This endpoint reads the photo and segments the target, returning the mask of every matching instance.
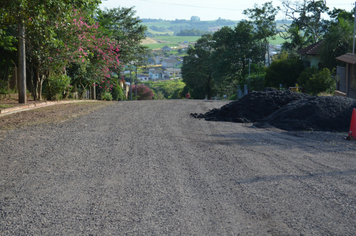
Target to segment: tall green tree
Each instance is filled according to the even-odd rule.
[[[248,72],[249,61],[258,64],[264,62],[264,50],[261,50],[261,45],[258,38],[256,37],[253,24],[248,21],[240,21],[234,28],[224,27],[213,34],[214,45],[214,50],[212,56],[213,66],[213,78],[217,87],[222,87],[223,91],[226,86],[231,85],[236,88],[237,84]]]
[[[144,58],[147,53],[147,47],[141,45],[141,41],[146,37],[145,32],[148,28],[142,24],[142,21],[139,17],[135,16],[136,12],[133,7],[125,8],[127,7],[120,7],[116,8],[103,10],[98,10],[98,20],[103,34],[114,38],[121,47],[120,52],[120,61],[125,64],[135,63],[136,66],[139,66],[145,61]]]
[[[293,2],[289,0],[283,0],[282,3],[285,12],[286,18],[293,20],[291,27],[298,29],[303,32],[307,40],[311,44],[316,42],[320,40],[326,31],[329,24],[329,21],[322,18],[322,14],[326,14],[329,9],[326,5],[326,1],[320,0],[309,0],[297,1]],[[286,40],[289,36],[288,34],[284,34]],[[292,35],[289,37],[294,37],[296,35]]]
[[[20,90],[19,103],[26,103],[26,68],[25,41],[27,38],[26,27],[32,27],[37,33],[37,37],[41,39],[41,41],[49,42],[54,40],[53,26],[55,22],[59,23],[58,20],[61,19],[61,20],[65,19],[67,14],[74,8],[95,9],[100,2],[99,0],[60,0],[56,1],[46,0],[16,0],[12,1],[6,0],[2,0],[0,4],[3,8],[0,8],[0,27],[2,28],[7,27],[12,25],[16,25],[18,29],[18,34],[17,36],[19,44],[18,52],[19,58],[18,63],[20,79]]]
[[[264,52],[269,52],[269,39],[274,39],[276,34],[277,34],[277,29],[275,19],[277,14],[280,9],[279,7],[274,8],[272,2],[266,2],[260,7],[256,4],[254,9],[247,9],[243,11],[244,14],[248,16],[251,20],[255,27],[255,30],[256,38],[260,40],[263,45],[264,43],[265,47]],[[270,63],[269,60],[269,54],[268,57],[268,64]]]
[[[193,98],[203,99],[206,96],[211,97],[214,91],[213,92],[214,83],[212,75],[213,75],[212,63],[212,54],[214,49],[213,47],[214,45],[213,36],[209,34],[202,36],[197,42],[194,47],[190,47],[187,52],[187,56],[184,57],[182,69],[183,82],[185,83],[188,90]]]
[[[331,71],[336,67],[336,62],[335,58],[344,54],[352,52],[353,46],[353,26],[354,21],[351,12],[347,12],[343,10],[337,9],[332,10],[329,14],[332,19],[335,18],[332,22],[328,30],[323,37],[323,41],[321,45],[319,53],[322,60],[322,64],[326,67]]]

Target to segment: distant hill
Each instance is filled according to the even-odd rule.
[[[236,25],[239,21],[233,21],[220,18],[214,21],[202,21],[196,20],[191,20],[177,19],[173,21],[158,19],[146,19],[142,19],[144,25],[146,25],[148,29],[146,35],[149,37],[161,35],[176,35],[182,32],[186,32],[189,30],[198,30],[202,32],[213,32],[223,27],[224,26],[228,26],[232,27]]]

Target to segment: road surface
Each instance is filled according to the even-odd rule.
[[[90,114],[55,125],[34,126],[8,132],[6,137],[0,140],[0,235],[356,235],[356,142],[345,141],[339,133],[309,132],[286,132],[276,129],[259,129],[250,124],[205,121],[192,118],[188,115],[193,112],[201,113],[224,105],[225,101],[163,100],[159,101],[143,101],[121,102]]]

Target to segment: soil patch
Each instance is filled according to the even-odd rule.
[[[356,108],[356,100],[351,98],[330,96],[329,97],[321,96],[320,97],[314,96],[309,98],[296,101],[290,103],[265,118],[261,122],[254,124],[257,126],[262,126],[266,123],[281,129],[291,131],[300,131],[302,130],[315,131],[347,132],[349,130],[353,108]]]
[[[205,120],[216,121],[227,121],[245,123],[255,122],[260,121],[264,118],[271,114],[285,105],[293,101],[298,100],[309,97],[309,95],[288,91],[268,90],[270,91],[263,91],[253,92],[246,95],[242,98],[236,101],[234,101],[223,106],[219,109],[214,109],[204,114],[191,113],[191,116],[197,118],[204,118]]]
[[[156,40],[152,38],[147,37],[141,41],[141,44],[157,44],[158,43],[157,40]]]
[[[32,110],[24,111],[0,117],[0,138],[6,131],[26,126],[35,125],[39,125],[47,123],[57,123],[87,114],[88,114],[94,111],[115,103],[116,102],[107,102],[102,101],[98,102],[83,102],[55,105],[36,109]]]
[[[255,122],[256,127],[265,127],[271,125],[284,130],[293,131],[309,130],[322,131],[347,132],[351,121],[352,109],[356,107],[356,100],[350,98],[331,96],[312,96],[305,94],[288,91],[279,91],[270,89],[266,91],[253,92],[236,101],[230,103],[223,106],[219,109],[214,109],[204,114],[191,113],[191,117],[202,119],[210,121],[225,121],[245,123]]]

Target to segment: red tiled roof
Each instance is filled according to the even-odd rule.
[[[351,53],[346,53],[348,54],[345,54],[335,58],[337,60],[345,62],[351,64],[356,64],[356,55]]]
[[[299,50],[296,52],[300,54],[313,55],[317,55],[318,53],[319,46],[321,45],[322,41],[323,40],[319,41],[305,48]]]

